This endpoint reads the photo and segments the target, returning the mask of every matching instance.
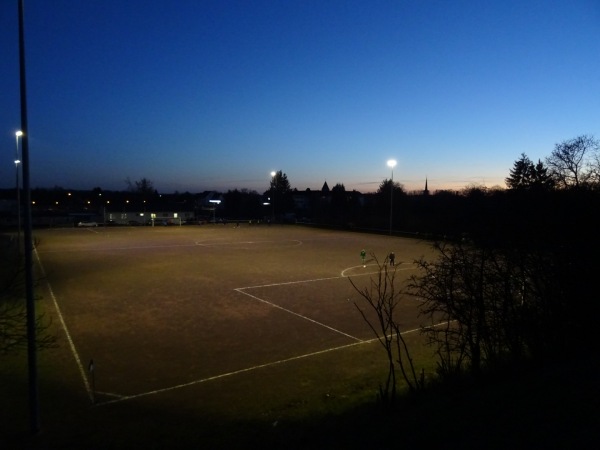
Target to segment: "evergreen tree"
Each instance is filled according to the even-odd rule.
[[[291,190],[290,184],[288,180],[287,175],[280,170],[276,172],[274,176],[271,178],[270,185],[270,189],[280,195],[283,195],[287,193]]]
[[[274,205],[273,209],[274,213],[286,212],[293,209],[293,200],[291,194],[292,190],[286,174],[279,170],[271,178],[269,191],[266,194],[272,197],[272,201]]]
[[[548,172],[548,168],[547,168],[540,159],[538,162],[532,169],[532,182],[531,187],[539,188],[544,189],[552,189],[555,185],[554,180]]]
[[[529,159],[525,153],[521,153],[521,158],[514,163],[513,167],[509,172],[509,176],[504,180],[510,189],[529,189],[533,188],[540,189],[540,188],[547,189],[554,187],[554,182],[551,176],[549,175],[547,167],[539,159],[537,164],[535,164]]]
[[[531,183],[531,179],[535,168],[532,162],[525,153],[522,153],[520,159],[515,162],[512,169],[509,172],[509,176],[504,180],[510,189],[516,189],[528,187]]]

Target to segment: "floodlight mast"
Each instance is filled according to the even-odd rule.
[[[394,189],[393,174],[393,170],[397,163],[397,161],[393,159],[391,159],[387,161],[387,165],[391,168],[391,180],[390,187],[391,191],[390,198],[390,218],[389,233],[391,236],[392,232],[393,208],[393,193]]]
[[[28,386],[29,398],[30,430],[32,434],[38,434],[40,427],[36,343],[36,321],[34,297],[32,224],[31,215],[31,201],[29,163],[28,127],[26,84],[24,26],[24,0],[19,0],[18,7],[18,15],[20,87],[21,126],[22,136],[22,163],[24,206],[24,232],[25,280],[28,363],[28,372],[29,376]]]
[[[275,197],[276,189],[273,188],[276,188],[276,179],[275,178],[277,174],[276,171],[271,171],[270,175],[271,175],[271,199],[272,213],[272,218],[271,222],[274,223],[275,221],[275,209],[274,211],[275,205]]]
[[[209,203],[213,204],[213,221],[215,225],[216,223],[216,209],[221,202],[221,200],[218,200],[212,199],[208,201],[210,202]]]
[[[21,255],[21,207],[20,192],[19,169],[19,165],[21,162],[19,155],[19,139],[24,133],[20,130],[15,132],[16,142],[15,164],[16,174],[16,189],[17,211],[17,240],[18,254]]]

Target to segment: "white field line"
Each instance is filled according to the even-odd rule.
[[[77,252],[87,252],[85,253],[93,252],[116,251],[121,251],[141,249],[162,248],[192,247],[196,246],[196,244],[171,244],[167,245],[157,245],[135,246],[111,247],[99,247],[91,249],[89,248],[73,249],[69,249],[47,250],[39,253],[54,253]]]
[[[378,267],[377,264],[368,264],[364,265],[360,265],[351,267],[344,269],[341,273],[341,277],[355,277],[359,276],[370,275],[379,273],[379,270],[371,272],[358,273],[350,275],[347,275],[346,272],[351,271],[356,269],[365,268],[371,266]],[[388,273],[390,272],[397,271],[416,270],[416,267],[410,263],[400,263],[393,269],[388,269]],[[396,267],[403,264],[411,264],[411,267],[401,268]]]
[[[84,368],[76,348],[72,338],[64,320],[63,316],[51,286],[47,279],[45,271],[36,248],[34,250],[36,257],[42,276],[46,280],[46,284],[62,327],[64,331],[71,350],[71,352],[79,369],[86,391],[92,402],[94,401],[94,393],[93,393]]]
[[[331,352],[337,351],[360,345],[370,344],[379,340],[379,338],[373,338],[368,340],[364,340],[344,345],[292,357],[285,359],[270,362],[238,370],[213,376],[181,384],[155,390],[127,396],[125,395],[119,398],[99,403],[95,406],[101,406],[158,394],[183,388],[220,379],[257,370],[316,356]],[[421,330],[421,328],[415,328],[401,333],[401,335],[407,335]],[[116,396],[116,393],[111,395]]]
[[[320,326],[359,342],[363,342],[360,338],[350,335],[330,326],[306,316],[276,304],[257,296],[246,292],[247,290],[260,288],[282,286],[295,284],[308,283],[345,278],[347,278],[345,272],[361,266],[356,266],[342,270],[340,276],[287,282],[276,283],[238,288],[234,289],[235,291],[248,296],[272,307],[276,308]],[[367,273],[361,273],[356,276],[363,276],[379,272],[369,272]],[[415,268],[413,267],[399,270],[410,270]]]
[[[291,244],[287,247],[295,246],[296,247],[302,245],[302,241],[294,240],[268,240],[263,241],[243,241],[219,243],[204,243],[201,241],[194,241],[193,243],[179,244],[153,245],[132,246],[110,247],[85,248],[77,249],[63,249],[42,251],[39,253],[78,252],[93,252],[116,251],[122,251],[144,249],[176,248],[189,247],[216,247],[221,246],[252,245],[256,245],[270,243],[284,243]]]
[[[279,309],[308,321],[342,335],[359,342],[362,342],[362,340],[356,337],[350,335],[339,330],[322,323],[303,315],[293,311],[285,308],[256,296],[248,293],[244,291],[244,288],[237,288],[236,291],[246,295],[257,300],[275,308]]]
[[[248,286],[239,288],[236,288],[233,290],[240,291],[257,288],[272,287],[315,282],[331,280],[344,278],[355,277],[370,275],[378,273],[378,271],[370,272],[358,273],[354,275],[346,275],[346,271],[352,270],[358,267],[364,267],[362,266],[356,266],[348,268],[341,271],[341,275],[339,276],[319,278],[315,279],[301,280],[285,282],[273,283],[269,284]],[[415,270],[415,267],[407,267],[409,268],[395,269],[400,271],[409,270]]]
[[[246,245],[250,244],[252,245],[256,245],[274,243],[290,243],[295,247],[303,245],[303,241],[293,239],[291,240],[269,240],[247,241],[218,242],[211,243],[213,242],[197,241],[196,240],[195,245],[199,246],[208,247],[229,246]]]
[[[340,279],[345,277],[343,276],[336,276],[332,277],[328,277],[313,279],[305,280],[301,280],[286,282],[275,283],[262,285],[255,285],[238,288],[233,289],[237,291],[243,290],[261,288],[268,287],[272,287],[296,284],[308,283],[322,281]]]

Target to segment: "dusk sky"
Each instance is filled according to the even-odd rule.
[[[245,188],[265,192],[273,169],[286,173],[292,187],[301,190],[342,183],[349,189],[372,193],[391,173],[385,162],[392,157],[398,161],[393,178],[410,190],[423,188],[427,177],[430,189],[460,189],[473,183],[490,187],[500,185],[522,152],[535,161],[549,155],[556,143],[584,134],[600,137],[600,0],[424,0],[366,1],[88,0],[25,0],[25,19],[31,187],[126,190],[125,180],[150,179],[160,193]],[[17,0],[3,0],[0,4],[0,188],[15,187],[15,132],[20,126]]]

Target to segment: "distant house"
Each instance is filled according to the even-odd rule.
[[[120,225],[179,225],[196,220],[195,205],[191,202],[178,202],[169,196],[160,196],[159,198],[146,202],[126,203],[121,205],[117,210],[107,207],[104,211],[103,221],[105,224]]]
[[[168,211],[136,211],[114,212],[106,211],[104,218],[104,224],[127,225],[180,225],[190,221],[194,220],[194,211],[177,211],[172,210]]]

